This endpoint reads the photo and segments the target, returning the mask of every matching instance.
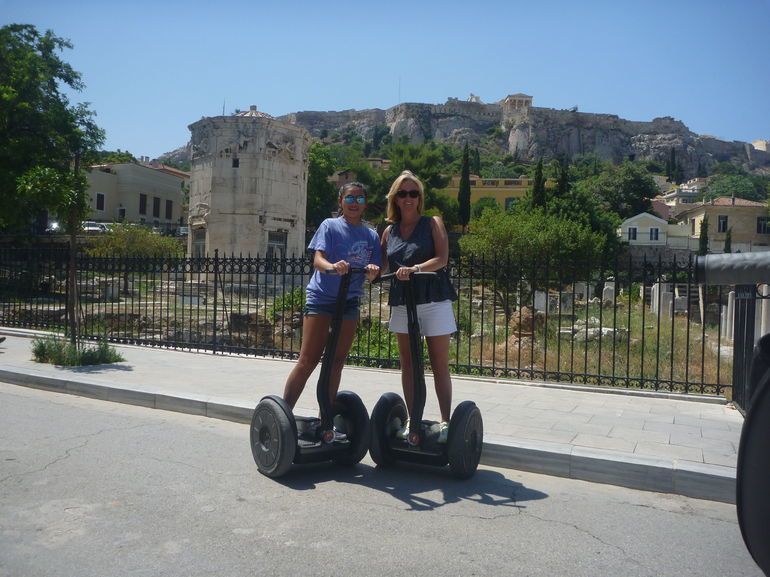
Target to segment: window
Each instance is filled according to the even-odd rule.
[[[637,228],[635,227],[629,227],[628,230],[628,239],[629,241],[633,241],[637,240]]]
[[[269,258],[283,258],[286,256],[287,240],[287,233],[280,231],[268,231],[268,243],[266,257]]]
[[[126,215],[126,211],[125,207],[119,207],[117,213],[117,219],[120,223],[121,222],[125,221]]]
[[[96,209],[100,211],[104,211],[105,201],[105,195],[102,193],[96,193]]]
[[[239,158],[233,158],[232,161],[232,167],[235,168],[239,168]]]
[[[147,195],[145,194],[141,194],[140,192],[139,199],[139,214],[142,215],[146,215],[147,213]]]
[[[770,217],[764,216],[757,218],[757,234],[770,234]]]
[[[658,241],[659,239],[659,228],[655,227],[656,228],[650,228],[649,235],[649,240],[652,241]]]
[[[469,180],[470,186],[475,186],[476,184],[476,180],[474,179]]]
[[[717,232],[722,233],[726,233],[728,228],[728,216],[724,215],[719,215],[718,218],[718,228]]]
[[[173,209],[173,201],[171,200],[166,200],[165,203],[165,218],[166,220],[170,220],[172,219]]]
[[[696,219],[692,218],[690,219],[691,231],[691,235],[693,236],[695,235]]]
[[[153,200],[153,217],[158,218],[160,215],[160,198],[158,197],[154,197]]]

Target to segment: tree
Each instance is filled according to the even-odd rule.
[[[611,164],[604,161],[595,153],[588,153],[579,155],[572,159],[571,172],[575,180],[583,180],[592,177],[597,176],[609,168]]]
[[[33,25],[12,24],[0,28],[0,143],[0,193],[3,199],[3,209],[0,213],[0,229],[9,232],[28,232],[33,219],[44,210],[70,210],[74,188],[52,189],[49,184],[66,180],[61,174],[38,171],[45,167],[61,172],[80,162],[86,163],[105,136],[93,121],[94,113],[84,104],[71,105],[62,88],[77,92],[84,88],[79,73],[59,57],[59,52],[73,46],[50,31],[41,34]],[[46,191],[34,191],[29,187],[39,183]],[[20,178],[29,172],[24,186],[17,186]]]
[[[130,152],[118,150],[116,151],[98,151],[95,156],[95,161],[99,164],[138,163],[138,160]]]
[[[69,268],[67,309],[71,344],[76,347],[78,335],[76,249],[76,235],[89,208],[86,180],[80,163],[93,159],[97,147],[104,141],[104,133],[93,121],[94,113],[84,104],[71,105],[60,88],[62,84],[77,92],[83,88],[79,73],[59,58],[58,51],[72,47],[68,41],[58,38],[50,30],[41,35],[34,26],[14,24],[0,28],[0,141],[4,143],[0,150],[0,187],[5,209],[0,215],[0,230],[15,231],[28,231],[30,222],[42,210],[54,211],[62,217],[69,236]]]
[[[114,224],[110,231],[93,239],[86,250],[89,255],[98,257],[123,259],[140,258],[170,258],[183,256],[185,251],[181,243],[175,238],[155,234],[148,228],[131,224]],[[128,293],[128,277],[130,271],[126,268],[123,275],[123,291]]]
[[[543,173],[543,161],[541,157],[536,164],[532,193],[532,207],[537,208],[545,208],[547,203],[545,187],[545,181]]]
[[[708,236],[708,216],[704,216],[700,227],[699,244],[698,255],[706,255],[708,252],[709,241]]]
[[[651,210],[650,199],[656,196],[658,192],[656,184],[650,175],[644,168],[632,162],[627,161],[618,166],[612,166],[597,176],[586,179],[577,183],[583,189],[599,198],[605,204],[605,209],[613,212],[620,216],[622,220],[636,215]]]
[[[460,223],[463,228],[463,232],[467,232],[467,226],[470,220],[470,212],[471,204],[470,199],[471,195],[469,157],[469,148],[466,141],[463,152],[461,174],[458,193],[459,215]]]
[[[598,267],[605,249],[605,237],[580,223],[548,213],[545,209],[518,206],[509,212],[487,209],[470,223],[470,233],[460,239],[459,244],[464,254],[472,258],[473,265],[481,268],[486,276],[495,280],[497,302],[510,318],[515,299],[509,297],[521,287],[520,279],[527,279],[532,289],[569,281],[571,273],[585,275],[587,265]],[[544,271],[549,271],[550,279],[544,276]]]
[[[720,197],[730,197],[734,195],[737,198],[761,202],[765,202],[769,199],[765,181],[766,177],[754,177],[746,175],[720,174],[711,179],[704,197],[707,200]]]
[[[557,198],[566,198],[570,188],[569,175],[569,161],[565,158],[560,161],[557,181],[556,194]]]
[[[108,233],[93,237],[85,251],[90,255],[105,258],[155,258],[178,257],[183,256],[185,251],[181,243],[175,238],[157,234],[147,227],[130,224],[114,224]]]
[[[327,180],[334,172],[335,168],[331,153],[328,147],[319,142],[315,142],[310,146],[309,156],[306,214],[306,226],[310,228],[317,228],[324,219],[329,217],[335,206],[336,200],[336,193],[334,185]]]
[[[731,245],[732,243],[732,234],[731,232],[732,228],[731,227],[727,230],[724,243],[723,253],[731,253],[732,251]]]
[[[496,211],[499,211],[501,208],[495,199],[490,197],[483,197],[473,204],[472,209],[472,214],[473,218],[479,218],[484,211],[488,209]]]
[[[475,147],[471,159],[472,163],[471,170],[474,175],[481,176],[481,159],[479,149],[478,147]]]

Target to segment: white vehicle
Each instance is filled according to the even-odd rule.
[[[93,221],[83,221],[82,226],[83,232],[87,234],[99,234],[109,232],[105,224]]]

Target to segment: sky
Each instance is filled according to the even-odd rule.
[[[216,116],[254,105],[273,116],[307,110],[387,109],[401,102],[444,103],[449,96],[465,100],[473,93],[489,104],[519,91],[533,96],[533,106],[612,114],[638,122],[668,115],[684,122],[691,131],[727,140],[770,139],[770,0],[476,0],[472,1],[394,0],[383,2],[328,0],[228,1],[0,0],[0,24],[27,23],[72,41],[73,47],[60,56],[81,73],[86,89],[69,95],[72,102],[88,102],[106,133],[105,148],[154,158],[188,143],[190,124],[205,116]]]

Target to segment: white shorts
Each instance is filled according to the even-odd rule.
[[[431,302],[417,305],[417,315],[420,327],[420,331],[423,336],[438,336],[456,333],[457,329],[451,299],[438,302]],[[391,307],[391,315],[389,323],[389,330],[394,333],[408,333],[408,318],[405,304],[400,306]]]

